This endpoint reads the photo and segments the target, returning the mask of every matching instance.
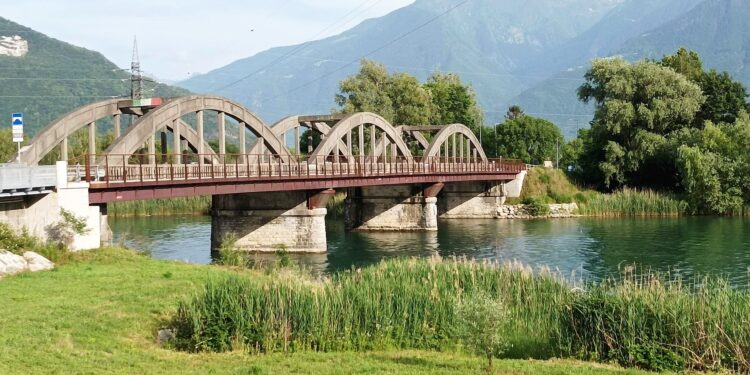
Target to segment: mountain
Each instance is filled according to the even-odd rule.
[[[439,15],[457,1],[446,0],[418,0],[413,4],[379,18],[369,20],[339,35],[302,45],[275,48],[180,83],[184,87],[199,92],[211,92],[235,98],[265,117],[269,122],[288,114],[328,112],[333,106],[333,98],[339,81],[357,70],[356,58],[363,56],[382,62],[392,70],[408,72],[424,79],[435,70],[456,72],[476,89],[488,123],[499,121],[509,105],[520,104],[527,113],[550,119],[560,125],[566,137],[573,137],[579,128],[587,126],[592,114],[592,107],[578,102],[576,91],[592,58],[620,55],[632,60],[647,58],[659,59],[683,46],[699,51],[707,67],[728,71],[746,84],[750,84],[750,22],[750,2],[745,0],[509,0],[501,2],[493,0],[473,0],[392,44],[387,44]]]
[[[660,58],[666,53],[673,52],[679,48],[685,46],[699,53],[707,67],[728,72],[747,86],[750,86],[750,22],[750,3],[746,0],[707,0],[680,17],[626,42],[620,49],[621,53],[631,54],[640,58]]]
[[[583,82],[583,76],[592,58],[621,54],[632,59],[641,58],[640,54],[621,49],[624,43],[687,13],[704,0],[631,0],[623,3],[603,17],[589,29],[558,47],[550,49],[528,66],[530,73],[543,76],[553,72],[559,72],[534,85],[508,101],[507,105],[518,104],[530,112],[546,118],[559,125],[567,138],[575,137],[577,130],[588,125],[593,113],[593,106],[581,103],[577,97],[576,90]],[[662,52],[659,58],[664,54],[674,52],[676,48]]]
[[[51,121],[77,107],[92,102],[112,97],[129,95],[129,75],[99,53],[69,44],[52,38],[6,19],[0,17],[0,122],[10,122],[11,112],[23,112],[26,125],[25,130],[27,135],[32,136]],[[184,89],[163,85],[157,85],[152,93],[156,96],[167,96],[184,95],[188,92]]]
[[[195,92],[214,93],[234,98],[260,114],[269,123],[286,115],[304,113],[324,113],[330,111],[339,81],[357,71],[359,57],[365,56],[383,63],[393,70],[409,72],[424,80],[433,71],[456,71],[477,90],[480,102],[486,109],[495,108],[498,103],[511,98],[531,84],[525,79],[517,77],[517,72],[546,50],[559,46],[588,29],[625,0],[472,0],[392,44],[388,44],[433,19],[456,4],[455,0],[418,0],[412,4],[379,18],[368,20],[341,34],[302,45],[274,48],[180,83],[179,85]]]

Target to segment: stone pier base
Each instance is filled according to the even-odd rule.
[[[349,189],[345,203],[345,220],[347,230],[388,231],[437,231],[437,200],[436,196],[443,184],[430,185],[432,186],[410,185],[368,187]]]
[[[300,192],[284,192],[254,193],[212,196],[212,250],[218,250],[224,240],[233,240],[235,247],[241,250],[261,252],[272,252],[283,248],[290,252],[322,253],[327,250],[325,227],[326,203],[334,191],[327,191],[320,193]]]
[[[483,182],[462,182],[447,184],[441,194],[438,210],[440,219],[470,219],[497,218],[499,210],[504,204],[506,199],[505,188],[505,184],[501,183]]]

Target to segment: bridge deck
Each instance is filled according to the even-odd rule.
[[[466,181],[510,181],[527,168],[523,163],[509,160],[461,160],[454,158],[355,158],[350,161],[337,161],[326,158],[315,161],[298,161],[259,155],[240,157],[225,156],[225,164],[131,164],[132,161],[149,160],[145,157],[115,157],[109,155],[98,160],[98,166],[83,166],[71,167],[69,179],[82,179],[91,182],[90,199],[92,204],[119,201],[188,196],[276,191],[330,189],[366,186]]]

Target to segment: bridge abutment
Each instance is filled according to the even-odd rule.
[[[500,210],[505,203],[507,198],[516,198],[520,196],[526,172],[522,172],[514,180],[507,182],[486,182],[482,181],[474,182],[459,182],[447,184],[441,193],[438,209],[440,219],[485,219],[496,218],[500,216]]]
[[[331,189],[320,192],[292,191],[280,192],[250,193],[212,196],[212,232],[211,236],[212,248],[215,251],[219,249],[224,241],[232,241],[235,248],[246,251],[271,252],[283,248],[291,252],[319,253],[327,251],[327,245],[325,227],[326,203],[335,192]]]
[[[354,188],[349,190],[345,204],[345,221],[347,230],[392,231],[437,231],[437,195],[444,185],[440,183],[430,185],[404,185],[369,187]]]

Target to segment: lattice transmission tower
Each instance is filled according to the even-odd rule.
[[[137,42],[137,38],[134,36],[133,52],[131,66],[131,98],[134,100],[143,99],[143,76],[141,71],[138,50]]]

